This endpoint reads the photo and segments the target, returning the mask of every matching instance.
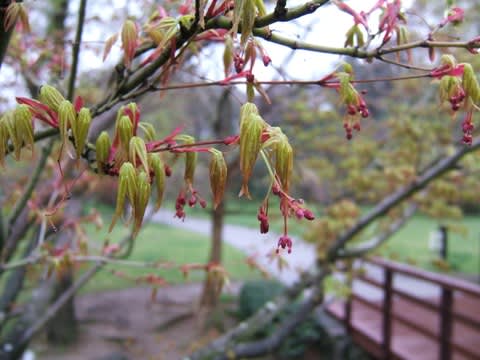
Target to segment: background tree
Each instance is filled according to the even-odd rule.
[[[268,232],[270,207],[278,203],[284,223],[276,251],[290,253],[294,247],[288,231],[288,218],[314,219],[314,214],[292,194],[296,171],[321,166],[330,170],[323,176],[330,206],[316,226],[318,242],[318,268],[274,301],[274,308],[265,308],[241,325],[191,357],[254,357],[272,351],[323,301],[323,282],[337,260],[365,255],[379,246],[419,208],[438,214],[448,210],[450,216],[458,216],[458,211],[448,206],[458,184],[467,184],[469,174],[476,172],[475,152],[480,144],[474,137],[473,117],[480,99],[480,89],[472,66],[440,51],[460,48],[470,59],[480,46],[480,40],[472,35],[460,40],[452,40],[447,31],[464,19],[464,10],[448,1],[446,14],[425,21],[433,24],[409,31],[410,15],[399,0],[375,2],[370,9],[355,10],[352,2],[318,0],[291,7],[279,0],[269,12],[261,1],[190,2],[160,6],[146,3],[152,10],[136,17],[123,16],[117,34],[105,40],[105,58],[117,39],[122,46],[122,59],[112,67],[107,88],[93,92],[77,77],[87,10],[87,0],[79,0],[73,33],[64,27],[68,1],[55,2],[47,28],[48,40],[35,48],[34,36],[24,34],[29,27],[26,6],[20,1],[2,1],[3,31],[0,35],[0,59],[22,73],[29,90],[40,94],[16,97],[17,105],[5,111],[0,121],[0,158],[9,172],[18,170],[12,162],[42,149],[28,180],[2,199],[0,242],[2,250],[2,275],[12,271],[5,283],[2,318],[10,321],[13,302],[23,288],[25,266],[35,266],[40,287],[63,277],[79,263],[94,262],[74,283],[63,283],[60,292],[44,291],[41,300],[33,294],[19,317],[3,328],[1,350],[3,358],[18,358],[32,337],[70,301],[75,292],[106,264],[130,252],[146,216],[149,199],[156,189],[155,207],[160,207],[167,177],[178,170],[174,165],[182,161],[184,165],[174,212],[179,219],[185,218],[186,205],[205,207],[205,196],[194,177],[199,155],[206,155],[210,163],[209,178],[215,206],[219,206],[225,190],[228,168],[223,153],[238,148],[242,196],[250,197],[249,184],[257,158],[264,163],[269,182],[258,212],[261,232]],[[156,129],[147,123],[136,101],[147,94],[239,85],[245,90],[246,100],[239,100],[240,121],[238,133],[225,136],[228,128],[219,114],[210,140],[202,139],[202,120],[194,119],[190,134],[184,133],[173,116],[169,128]],[[132,233],[113,247],[108,244],[97,250],[85,237],[80,223],[96,221],[96,214],[80,215],[75,209],[75,196],[100,174],[118,181],[116,208],[111,227],[122,217],[126,203],[131,209]],[[302,81],[289,79],[270,81],[263,78],[261,70],[273,61],[265,51],[265,42],[296,50],[342,55],[396,68],[375,73],[344,63],[320,79]],[[274,29],[277,23],[294,21],[329,6],[346,15],[353,24],[346,34],[346,43],[333,47],[285,36]],[[286,122],[265,121],[263,108],[253,102],[271,102],[265,88],[282,85],[319,86],[329,91],[320,105],[329,107],[329,112],[311,113],[311,107],[296,110],[303,116]],[[363,84],[402,82],[410,90],[423,79],[437,81],[441,104],[447,104],[447,111],[464,119],[451,123],[442,118],[419,120],[426,115],[424,100],[435,95],[423,88],[416,105],[401,108],[406,114],[387,123],[390,104],[379,101],[370,107],[369,93],[389,94],[389,98],[404,101],[404,88],[370,87],[365,94]],[[204,51],[222,43],[224,71],[215,71],[216,80],[183,82],[179,72],[208,62]],[[312,290],[302,298],[298,309],[285,318],[268,338],[244,342],[241,336],[263,326],[307,289]],[[180,270],[203,269],[215,283],[216,292],[225,281],[225,271],[215,263],[218,254],[212,253],[210,264],[185,264]],[[341,119],[339,124],[323,122],[321,117],[336,117],[331,94],[336,96]],[[355,204],[344,195],[374,205],[368,213],[360,214]],[[365,230],[376,221],[379,228],[375,237],[366,242]],[[163,283],[160,275],[141,278],[155,288]],[[322,158],[310,160],[301,156],[322,149]],[[308,123],[309,132],[294,133],[301,120]],[[419,53],[427,53],[434,66],[422,63]],[[38,87],[54,74],[62,76],[57,81]],[[300,151],[301,166],[293,158],[293,149]],[[3,191],[12,181],[2,175]],[[67,34],[71,34],[71,52],[67,47]],[[282,106],[274,101],[275,116]],[[350,142],[336,136],[340,130]],[[4,56],[9,43],[11,59]],[[75,240],[65,233],[74,230]],[[198,107],[194,101],[187,106]],[[322,131],[321,140],[315,135]]]

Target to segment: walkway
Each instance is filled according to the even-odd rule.
[[[260,265],[273,276],[286,285],[292,285],[299,277],[300,272],[310,269],[315,264],[315,250],[314,246],[299,239],[293,238],[293,246],[291,255],[284,251],[283,255],[288,262],[290,268],[280,271],[276,262],[272,261],[268,256],[271,252],[275,250],[280,235],[270,233],[261,235],[258,229],[252,229],[241,226],[227,224],[224,227],[223,238],[225,242],[234,247],[249,255],[257,255],[256,259],[259,265]],[[211,225],[209,220],[196,218],[188,217],[183,222],[177,218],[174,218],[172,211],[165,210],[161,210],[152,216],[152,221],[165,224],[209,236],[211,235]]]

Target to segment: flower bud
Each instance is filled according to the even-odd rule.
[[[248,189],[248,181],[250,177],[259,152],[261,148],[261,138],[262,132],[265,126],[265,122],[259,115],[251,113],[243,122],[241,125],[240,136],[240,168],[243,177],[241,190],[239,196],[245,195],[250,199],[250,195]]]
[[[142,171],[139,175],[137,179],[136,197],[134,207],[134,227],[133,236],[136,236],[142,224],[145,211],[147,207],[150,195],[151,189],[149,177],[146,173]]]
[[[77,158],[80,158],[86,143],[88,135],[90,125],[91,121],[91,116],[89,108],[83,108],[78,112],[78,117],[76,123],[74,123],[72,127],[75,143]]]
[[[135,212],[135,202],[137,187],[137,175],[135,169],[131,163],[127,162],[124,162],[120,169],[119,176],[118,190],[116,202],[116,209],[109,230],[110,233],[118,218],[122,214],[125,203],[125,199],[127,197]]]
[[[129,152],[129,147],[130,139],[132,138],[133,134],[133,128],[132,123],[129,117],[124,115],[125,116],[120,117],[118,125],[118,132],[121,146],[128,155]]]
[[[31,147],[33,154],[34,142],[34,135],[32,119],[32,114],[29,109],[28,105],[18,105],[14,112],[14,117],[15,125],[18,136],[22,139],[23,143]]]
[[[282,187],[285,192],[289,191],[290,182],[293,166],[293,152],[292,148],[287,139],[285,135],[283,135],[281,140],[280,140],[275,148],[275,169],[278,176],[280,180]]]
[[[58,127],[60,134],[61,139],[64,144],[67,140],[68,134],[68,130],[75,124],[76,120],[76,113],[73,104],[67,100],[63,100],[58,107]]]
[[[155,183],[157,194],[157,198],[155,206],[155,211],[157,211],[161,206],[164,192],[165,188],[165,183],[166,177],[164,164],[159,154],[151,154],[150,160],[150,164],[153,170],[155,179]]]
[[[96,157],[98,172],[103,174],[105,165],[108,161],[111,145],[111,141],[109,135],[106,131],[102,131],[102,132],[97,139],[96,144]]]
[[[39,99],[40,101],[49,107],[56,112],[58,112],[58,109],[62,101],[66,100],[65,99],[61,93],[55,88],[54,87],[47,84],[48,85],[44,85],[40,88]]]
[[[227,166],[222,152],[216,149],[209,149],[212,156],[209,166],[210,185],[213,196],[213,206],[215,210],[223,198],[225,189],[227,177]]]
[[[143,168],[148,175],[150,172],[148,162],[147,151],[145,143],[143,139],[134,135],[130,140],[129,147],[129,160],[135,168],[138,167],[138,163],[142,164]]]
[[[462,85],[468,96],[472,99],[473,103],[478,103],[480,100],[480,89],[475,73],[471,64],[466,63],[468,64],[464,64],[464,69],[462,81]]]

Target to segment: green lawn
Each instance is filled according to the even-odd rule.
[[[169,261],[179,265],[194,263],[207,263],[209,251],[209,239],[204,236],[158,224],[148,224],[140,233],[135,241],[135,248],[128,260],[143,261]],[[203,279],[204,273],[200,271],[192,272],[186,281],[178,267],[171,269],[152,269],[136,268],[128,266],[108,265],[87,284],[83,291],[90,292],[117,289],[136,285],[135,281],[120,278],[112,274],[111,269],[123,272],[134,278],[149,273],[153,273],[164,278],[170,283],[181,283],[187,281],[199,281]],[[245,263],[245,254],[224,243],[223,252],[223,262],[232,280],[239,279],[255,279],[261,277],[258,273],[251,270]],[[108,237],[114,242],[119,240],[128,233],[128,230],[119,223]],[[99,246],[107,236],[106,229],[97,232],[91,228],[88,232],[92,237],[98,239]],[[107,222],[110,216],[105,216]]]
[[[438,254],[429,249],[429,239],[431,231],[438,229],[439,221],[422,215],[418,215],[413,218],[380,249],[379,254],[406,262],[410,262],[429,270],[439,270],[433,264],[434,260],[438,258]],[[469,215],[465,217],[454,225],[462,225],[468,231],[464,235],[452,232],[449,233],[448,258],[452,271],[478,275],[480,267],[480,216]],[[256,217],[259,201],[242,199],[230,200],[227,204],[227,223],[257,228],[258,224]],[[283,225],[283,220],[280,215],[276,202],[272,200],[270,212],[270,229],[275,232],[281,233]],[[308,227],[308,222],[304,220],[289,219],[289,233],[301,237]],[[188,209],[187,214],[191,216],[207,218],[208,212],[195,209]],[[312,208],[317,216],[321,210]],[[170,209],[174,205],[167,205]]]
[[[432,263],[439,255],[429,250],[429,242],[430,232],[438,229],[439,221],[424,216],[418,215],[413,218],[409,223],[391,238],[382,248],[380,253],[397,258],[402,261],[412,262],[424,268],[431,270],[436,270]],[[480,216],[466,216],[457,224],[462,224],[468,232],[464,235],[452,232],[448,232],[448,261],[451,266],[452,271],[473,274],[478,274],[479,270],[480,244]]]

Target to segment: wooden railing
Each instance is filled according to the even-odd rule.
[[[383,294],[380,300],[375,301],[354,292],[345,303],[342,311],[330,309],[330,313],[345,322],[347,329],[359,343],[364,348],[377,358],[386,359],[397,358],[404,359],[416,355],[405,355],[409,350],[401,348],[409,346],[408,341],[402,343],[395,332],[400,326],[407,329],[408,334],[416,333],[420,337],[429,339],[423,354],[419,354],[419,358],[428,358],[427,351],[438,354],[432,358],[443,360],[449,360],[458,357],[464,359],[480,359],[480,286],[461,280],[441,274],[425,271],[408,265],[390,261],[380,258],[373,258],[365,262],[381,268],[383,273],[383,281],[368,275],[368,271],[356,276],[354,281],[364,282],[381,290]],[[434,284],[439,290],[439,296],[420,297],[406,290],[394,287],[394,278],[398,273],[411,280],[418,280]],[[381,321],[377,325],[378,330],[375,335],[360,323],[352,322],[356,311],[360,311],[363,307],[368,312],[374,311]],[[422,313],[429,318],[436,317],[434,322],[422,319]],[[362,321],[367,322],[376,320],[371,316]],[[463,332],[454,335],[454,323],[457,332]],[[417,317],[408,314],[419,313]],[[432,349],[432,344],[436,344],[436,349]],[[394,339],[396,347],[391,346]],[[418,339],[417,346],[421,345]]]

